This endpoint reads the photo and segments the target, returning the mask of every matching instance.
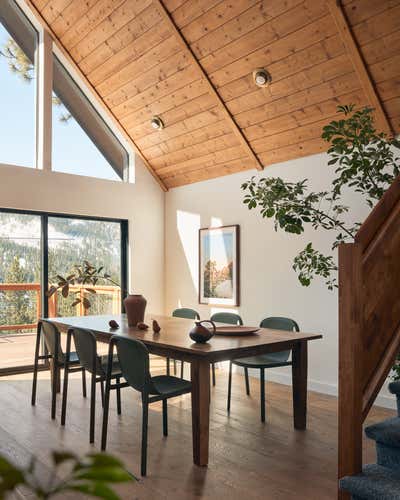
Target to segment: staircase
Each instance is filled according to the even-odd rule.
[[[351,494],[353,500],[400,500],[400,382],[394,382],[389,385],[389,390],[397,396],[398,415],[399,416],[370,426],[364,430],[368,438],[372,439],[376,442],[377,464],[373,464],[364,466],[362,473],[356,475],[343,477],[340,481],[340,488],[344,491]]]

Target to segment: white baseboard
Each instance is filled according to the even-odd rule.
[[[316,392],[338,397],[338,388],[336,384],[330,384],[308,378],[308,389]],[[396,400],[395,396],[390,394],[385,386],[377,398],[374,405],[390,409],[396,409]],[[267,379],[268,380],[286,385],[292,385],[292,377],[288,374],[280,372],[276,370],[268,370]],[[258,379],[258,369],[256,372],[250,373],[251,376],[256,376]]]

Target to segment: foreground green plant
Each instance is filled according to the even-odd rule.
[[[280,178],[252,178],[241,186],[245,194],[243,201],[250,210],[258,208],[263,218],[271,218],[274,222],[275,230],[281,229],[286,232],[299,235],[303,233],[307,224],[316,230],[328,230],[336,233],[332,245],[332,251],[341,243],[353,241],[360,226],[359,222],[351,224],[345,222],[344,217],[349,211],[349,207],[340,201],[343,189],[349,188],[360,194],[371,208],[380,199],[400,172],[399,158],[395,157],[394,148],[400,148],[400,142],[381,133],[377,134],[373,120],[373,109],[368,107],[354,112],[354,106],[338,106],[338,112],[343,114],[344,118],[338,121],[333,121],[323,128],[322,138],[331,144],[328,150],[330,158],[327,166],[335,166],[335,176],[330,191],[314,192],[309,190],[307,179],[294,183],[287,182]],[[300,283],[304,286],[309,286],[315,277],[321,277],[330,290],[337,286],[337,268],[332,254],[327,256],[318,250],[309,242],[306,246],[294,259],[293,268],[297,273]]]
[[[119,287],[120,285],[114,281],[108,273],[104,272],[104,267],[102,266],[98,268],[86,260],[81,264],[74,265],[69,275],[65,276],[57,275],[50,279],[58,284],[56,285],[52,285],[47,292],[46,294],[49,298],[58,291],[60,290],[63,297],[67,298],[71,292],[70,287],[76,285],[83,285],[86,291],[91,294],[96,294],[96,290],[92,287],[96,286],[99,282],[107,282]],[[86,297],[81,298],[77,296],[71,305],[72,308],[82,302],[83,307],[87,310],[91,307],[91,301]],[[78,295],[80,291],[74,291],[73,294]]]
[[[69,452],[61,452],[53,451],[51,455],[52,459],[52,467],[49,478],[45,481],[39,479],[37,459],[33,458],[27,468],[17,467],[4,457],[0,457],[0,498],[4,498],[7,493],[11,493],[15,488],[23,486],[35,495],[39,499],[47,499],[64,492],[70,491],[108,500],[119,500],[119,497],[108,484],[112,484],[135,481],[135,477],[125,470],[123,463],[111,456],[103,453],[95,453],[86,455],[82,460],[74,454]]]

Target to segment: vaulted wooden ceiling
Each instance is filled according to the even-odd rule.
[[[168,188],[249,169],[261,168],[277,162],[325,151],[327,146],[320,138],[322,126],[335,117],[337,104],[373,105],[376,109],[379,127],[396,133],[400,133],[400,0],[343,0],[342,5],[334,0],[117,0],[29,0],[57,42],[76,65],[116,120],[129,136],[154,175]],[[253,84],[252,71],[260,67],[266,68],[272,76],[272,82],[268,88],[258,88]],[[165,123],[164,130],[156,131],[149,125],[152,115],[159,115]]]

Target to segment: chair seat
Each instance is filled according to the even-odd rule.
[[[70,352],[69,359],[69,363],[72,364],[80,364],[78,356],[76,352]]]
[[[120,365],[117,354],[113,354],[112,368],[111,375],[114,376],[121,374],[121,370]],[[101,355],[100,358],[101,365],[105,373],[107,373],[108,359],[108,355]]]
[[[191,382],[183,379],[172,376],[164,375],[156,376],[151,379],[153,384],[159,395],[170,396],[182,394],[191,391]]]
[[[277,367],[291,365],[291,361],[281,361],[267,354],[263,355],[236,359],[232,361],[233,364],[244,367],[253,368],[264,368]]]

